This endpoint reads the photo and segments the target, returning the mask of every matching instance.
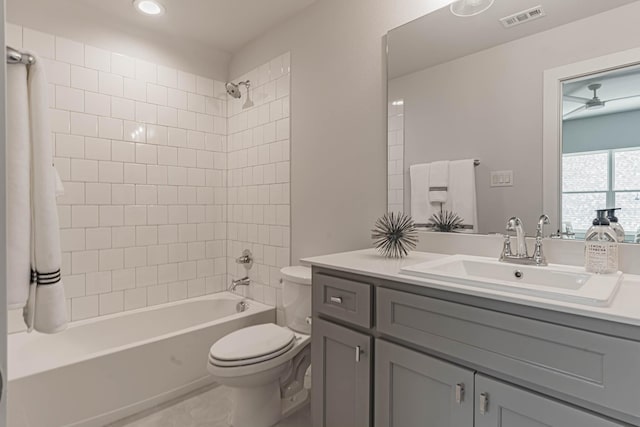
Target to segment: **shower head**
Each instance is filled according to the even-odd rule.
[[[225,86],[228,94],[234,98],[237,99],[241,98],[240,86],[245,86],[247,90],[247,97],[242,109],[246,109],[255,106],[251,99],[249,89],[250,91],[250,80],[245,80],[247,81],[242,81],[238,83],[228,82]]]
[[[234,98],[238,99],[241,97],[240,86],[245,86],[248,90],[250,86],[250,82],[251,81],[247,80],[246,81],[242,81],[238,83],[228,82],[225,86],[228,94]]]
[[[234,98],[239,99],[241,96],[239,85],[232,82],[229,82],[225,85],[227,93]]]

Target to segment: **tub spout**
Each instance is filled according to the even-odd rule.
[[[249,286],[250,284],[250,279],[249,277],[245,277],[240,279],[234,280],[232,280],[231,285],[229,288],[230,291],[235,291],[238,286]]]

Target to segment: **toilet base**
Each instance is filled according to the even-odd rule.
[[[310,391],[304,387],[303,389],[293,396],[286,398],[282,400],[282,419],[286,418],[296,412],[296,411],[310,402]]]
[[[232,388],[232,409],[229,418],[230,427],[271,427],[295,412],[310,401],[310,391],[304,388],[292,397],[281,399],[279,383],[274,383],[252,388]]]
[[[232,427],[270,427],[277,423],[282,418],[279,381],[260,386],[247,388],[232,388],[232,409],[229,420]]]

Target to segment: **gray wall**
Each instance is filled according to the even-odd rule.
[[[579,119],[563,121],[562,148],[562,153],[571,153],[610,149],[640,147],[640,110],[601,115]]]
[[[533,233],[537,219],[542,210],[542,126],[543,70],[586,59],[640,46],[640,34],[637,30],[637,18],[640,14],[640,1],[554,29],[508,43],[396,79],[390,85],[390,98],[405,98],[405,205],[409,199],[408,167],[412,164],[444,159],[477,158],[482,162],[477,171],[479,227],[482,232],[503,231],[506,218],[513,215],[522,218],[529,233]],[[489,186],[491,170],[514,170],[514,187],[493,188]],[[596,26],[600,31],[592,31]]]
[[[292,72],[291,77],[291,151],[292,255],[293,264],[301,257],[371,246],[370,231],[376,218],[386,212],[386,72],[384,35],[390,29],[444,5],[447,0],[318,0],[315,4],[244,48],[232,57],[229,75],[239,75],[281,53],[291,51]]]

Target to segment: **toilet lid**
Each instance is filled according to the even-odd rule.
[[[211,348],[210,354],[213,359],[220,361],[237,361],[260,358],[271,355],[290,347],[295,338],[294,333],[290,330],[271,323],[247,327],[233,332],[218,340]]]

